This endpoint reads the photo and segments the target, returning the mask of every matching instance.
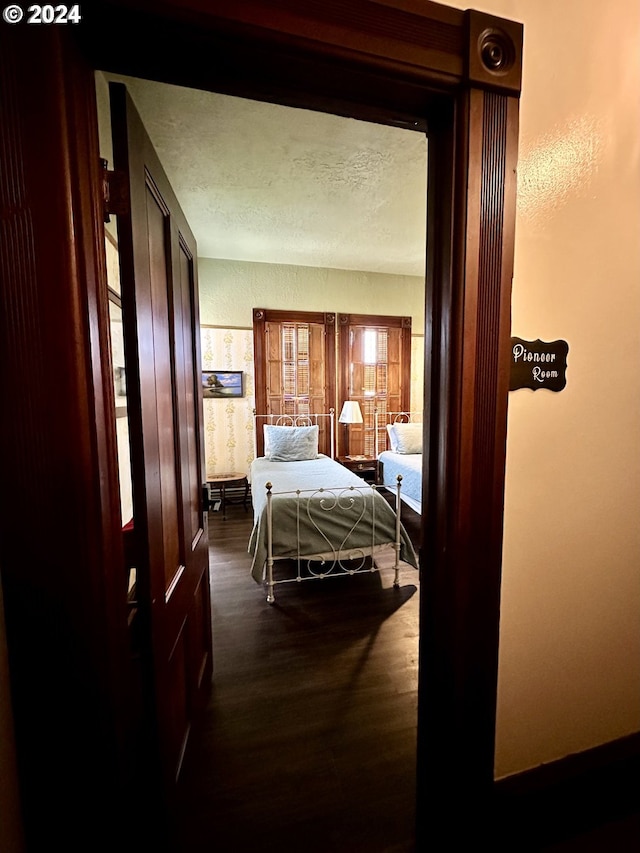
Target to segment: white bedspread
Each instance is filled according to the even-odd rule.
[[[422,496],[422,467],[423,459],[422,454],[402,454],[390,451],[383,451],[379,456],[379,461],[383,467],[383,484],[395,492],[397,475],[401,474],[403,478],[401,485],[401,497],[413,508],[420,513]]]
[[[254,510],[254,525],[248,549],[252,556],[252,575],[257,582],[262,582],[267,554],[266,507],[266,482],[272,483],[273,553],[280,558],[326,554],[334,549],[350,552],[395,541],[395,512],[381,495],[348,469],[322,454],[318,459],[298,462],[274,462],[261,457],[253,461],[251,468],[252,499]],[[401,559],[417,568],[417,558],[406,531],[401,528]],[[352,498],[353,508],[345,512],[329,510],[338,498],[342,507],[348,507]],[[305,493],[297,497],[296,490]],[[320,492],[321,487],[328,491]]]

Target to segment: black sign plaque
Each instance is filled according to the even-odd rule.
[[[516,390],[522,388],[529,388],[534,390],[545,389],[557,392],[562,390],[566,385],[566,373],[568,349],[568,343],[563,340],[544,342],[539,339],[535,341],[528,341],[515,337],[511,337],[511,357],[510,390]]]

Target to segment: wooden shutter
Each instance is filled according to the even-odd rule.
[[[335,315],[318,312],[294,312],[266,309],[254,309],[254,344],[256,411],[258,415],[286,415],[297,416],[324,413],[336,408],[335,343]],[[320,431],[319,447],[321,451],[329,455],[331,451],[329,421],[323,418],[319,421]],[[256,455],[263,455],[262,421],[258,421],[256,431]]]
[[[349,426],[347,450],[345,433],[338,429],[338,455],[353,454],[374,455],[375,441],[375,412],[408,411],[410,406],[411,344],[411,318],[373,315],[343,315],[339,319],[338,353],[339,375],[338,411],[346,400],[356,400],[360,405],[364,423]]]

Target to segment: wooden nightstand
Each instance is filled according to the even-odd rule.
[[[249,494],[249,486],[246,474],[238,472],[213,474],[207,476],[207,481],[211,491],[217,491],[219,495],[223,515],[223,519],[226,519],[226,506],[240,500],[243,505],[245,512],[247,511],[247,501]]]
[[[351,471],[359,476],[367,482],[374,484],[378,482],[378,462],[376,458],[372,457],[366,457],[355,459],[350,458],[346,456],[338,456],[337,461]]]

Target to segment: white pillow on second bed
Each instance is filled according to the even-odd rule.
[[[394,424],[387,424],[386,428],[388,435],[389,439],[389,443],[391,451],[397,452],[397,441],[394,430]]]
[[[387,426],[392,451],[402,454],[422,454],[422,431],[423,427],[422,423],[396,423]]]
[[[272,461],[303,461],[318,458],[319,427],[315,425],[309,426],[277,426],[264,424],[264,457]]]

